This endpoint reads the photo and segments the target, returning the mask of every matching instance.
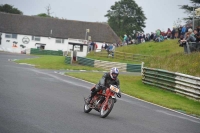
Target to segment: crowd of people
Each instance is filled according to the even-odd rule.
[[[180,37],[185,35],[185,33],[187,33],[189,29],[192,29],[192,26],[190,25],[185,26],[173,27],[172,30],[169,28],[168,27],[167,31],[162,31],[159,29],[158,29],[154,32],[144,34],[143,32],[141,33],[137,33],[136,38],[136,42],[137,44],[146,42],[150,41],[161,42],[165,40],[166,39],[173,39],[180,38]]]
[[[189,52],[200,51],[200,26],[198,26],[194,29],[192,29],[192,25],[190,24],[191,25],[186,25],[177,27],[173,27],[173,29],[168,28],[166,32],[159,29],[158,28],[155,32],[151,32],[151,34],[147,33],[146,34],[142,32],[141,33],[137,33],[136,36],[135,40],[132,40],[130,36],[129,38],[126,34],[125,36],[124,34],[123,45],[135,44],[133,43],[138,44],[150,41],[161,42],[167,39],[179,39],[178,43],[181,44],[178,46],[183,47],[184,47],[184,51],[187,53]]]
[[[184,47],[184,52],[188,51],[189,48],[190,50],[190,52],[196,51],[200,51],[200,26],[196,27],[193,31],[192,26],[193,25],[183,25],[185,26],[174,27],[173,26],[172,31],[169,27],[166,32],[159,29],[158,28],[155,32],[147,33],[146,34],[142,32],[140,34],[139,31],[136,35],[135,40],[131,35],[127,36],[125,33],[122,43],[118,42],[119,43],[109,44],[108,44],[104,42],[101,48],[102,49],[106,50],[108,53],[108,55],[114,56],[114,53],[115,47],[124,46],[132,44],[138,44],[148,42],[150,41],[161,42],[165,40],[174,39],[179,39],[180,47]],[[97,44],[95,42],[91,42],[90,44],[89,51],[92,51],[98,48]]]

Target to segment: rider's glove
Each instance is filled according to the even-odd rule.
[[[106,87],[104,85],[100,85],[100,88],[104,90],[106,90]]]
[[[121,98],[121,93],[119,93],[121,92],[117,93],[117,97]]]

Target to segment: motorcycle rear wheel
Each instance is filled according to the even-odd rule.
[[[109,98],[109,100],[108,100],[108,104],[106,105],[106,103],[103,103],[103,104],[100,110],[100,117],[103,118],[107,117],[111,111],[114,105],[114,99],[111,98]],[[106,108],[106,110],[104,108]],[[107,107],[106,106],[107,106]]]

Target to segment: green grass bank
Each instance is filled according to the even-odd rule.
[[[130,45],[116,48],[116,51],[134,54],[148,55],[147,56],[143,61],[145,62],[145,67],[155,68],[160,69],[168,70],[169,71],[182,73],[195,76],[200,77],[200,52],[196,52],[189,54],[185,54],[183,48],[178,46],[180,45],[176,42],[179,40],[174,39],[176,40],[166,40],[163,42],[148,42],[137,45]],[[119,59],[113,58],[115,59],[104,57],[100,57],[91,52],[87,56],[88,58],[99,59],[103,60],[119,62],[136,64],[140,64],[142,62],[128,61],[124,59]]]

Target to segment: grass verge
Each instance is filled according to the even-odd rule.
[[[51,56],[45,55],[43,56],[38,56],[39,58],[28,59],[24,59],[15,61],[17,63],[25,63],[34,65],[38,68],[45,69],[64,69],[81,70],[101,70],[103,69],[97,68],[86,66],[82,66],[76,63],[77,64],[71,64],[73,65],[67,64],[65,64],[65,57],[63,56]]]
[[[130,45],[116,48],[116,51],[128,53],[146,55],[151,55],[142,61],[146,62],[145,63],[145,67],[161,69],[167,70],[169,71],[182,73],[195,76],[200,77],[200,52],[196,52],[189,54],[185,54],[182,46],[181,48],[177,43],[178,39],[174,40],[166,40],[163,42],[149,42],[137,45]],[[141,64],[133,61],[127,61],[124,59],[115,59],[104,57],[99,57],[98,55],[91,52],[87,57],[90,58],[104,60],[119,62],[137,64]]]
[[[158,56],[149,58],[145,60],[145,65],[146,67],[162,69],[170,71],[182,73],[191,75],[195,76],[200,77],[200,52],[196,52],[189,54],[179,53],[166,56]]]
[[[176,39],[172,40],[166,40],[162,42],[148,42],[137,45],[129,45],[124,47],[120,47],[115,50],[117,51],[130,53],[137,54],[147,55],[156,56],[165,56],[178,53],[183,53],[183,47],[179,47],[179,44],[177,44],[178,40]]]
[[[200,103],[196,101],[186,98],[186,97],[175,94],[166,90],[160,89],[156,87],[148,85],[142,83],[141,78],[141,76],[121,75],[119,77],[121,85],[121,90],[122,92],[127,94],[149,102],[153,103],[172,109],[183,112],[187,114],[193,115],[199,117],[200,117]],[[103,75],[99,73],[67,73],[67,75],[86,80],[90,82],[97,83],[101,77]]]

